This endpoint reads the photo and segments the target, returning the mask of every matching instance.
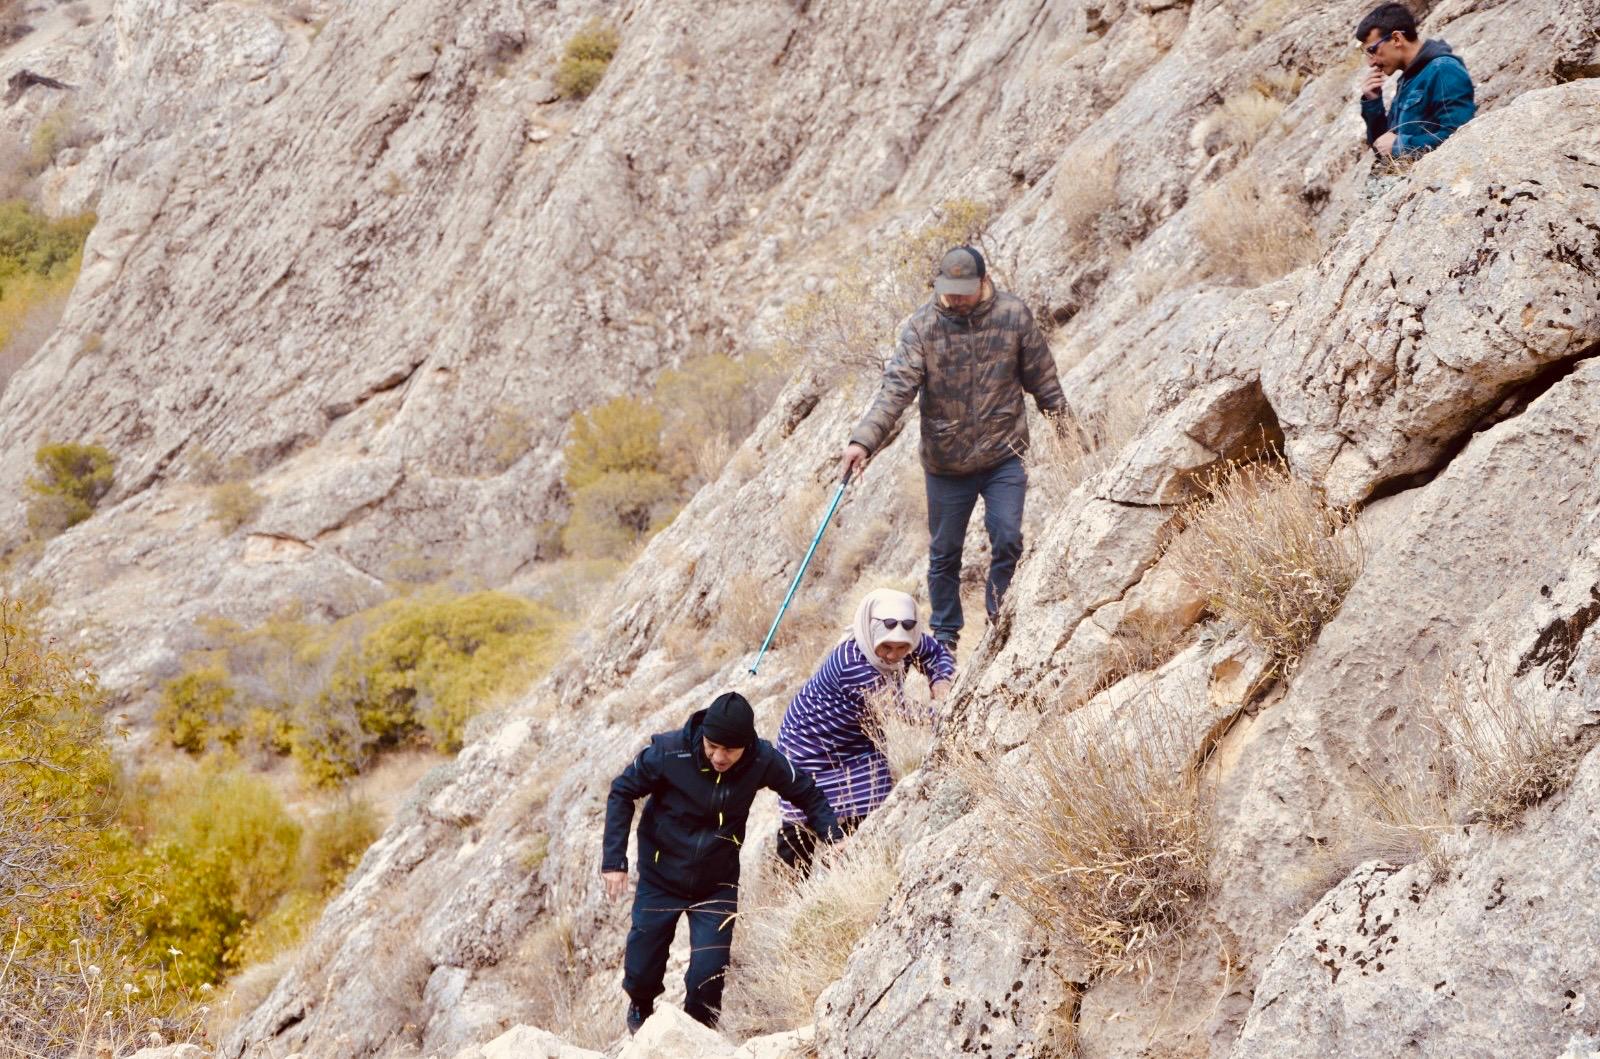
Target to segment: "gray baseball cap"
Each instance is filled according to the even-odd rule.
[[[982,256],[975,248],[963,246],[948,251],[941,260],[939,272],[933,283],[936,294],[974,295],[980,291],[987,267]]]

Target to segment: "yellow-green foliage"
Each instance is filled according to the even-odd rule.
[[[736,359],[717,353],[689,359],[681,368],[664,371],[649,398],[620,397],[575,415],[564,453],[567,461],[565,480],[571,494],[572,512],[561,538],[564,550],[581,558],[619,558],[644,539],[664,527],[693,490],[715,476],[734,446],[751,431],[770,403],[781,377],[772,357]]]
[[[268,916],[294,885],[301,833],[270,786],[262,780],[212,763],[149,795],[143,811],[151,837],[140,856],[142,866],[164,898],[144,911],[142,922],[152,953],[180,951],[184,958],[175,962],[172,972],[189,985],[214,982],[241,965],[240,947],[248,927]]]
[[[102,446],[71,443],[48,443],[40,446],[34,455],[39,474],[26,479],[26,487],[33,494],[29,501],[27,515],[30,529],[37,537],[51,537],[88,518],[97,504],[110,490],[114,482],[114,457]]]
[[[554,79],[557,88],[564,97],[580,99],[587,97],[597,87],[620,44],[620,36],[615,28],[596,19],[591,21],[568,41]]]
[[[664,527],[676,512],[679,489],[666,475],[652,471],[612,472],[574,493],[572,514],[562,536],[564,551],[587,558],[622,557],[637,542]]]
[[[457,597],[400,599],[381,606],[370,616],[372,626],[355,650],[346,654],[335,667],[324,698],[329,705],[353,707],[363,732],[381,744],[397,743],[424,734],[433,745],[452,752],[459,747],[466,721],[485,704],[524,688],[556,644],[555,613],[540,604],[505,593],[486,591]]]
[[[82,145],[86,138],[77,118],[76,112],[70,106],[62,106],[47,115],[34,130],[30,147],[29,170],[36,174],[49,167],[63,149]]]
[[[326,897],[333,894],[357,865],[366,850],[378,836],[380,829],[376,812],[370,803],[364,800],[348,800],[312,821],[306,833],[303,853],[302,888],[310,893]]]
[[[213,737],[228,743],[237,743],[239,731],[228,725],[236,695],[228,681],[228,674],[223,665],[212,663],[185,672],[164,684],[160,704],[154,716],[155,723],[175,747],[197,754],[205,750]]]
[[[264,503],[264,497],[246,482],[233,482],[216,486],[211,491],[209,505],[209,517],[220,525],[225,532],[231,533],[254,519]]]
[[[75,262],[96,219],[94,215],[87,213],[57,221],[37,212],[25,200],[0,201],[0,284],[24,273],[52,279],[76,270]]]
[[[581,411],[573,419],[571,435],[564,448],[567,484],[570,489],[579,490],[594,483],[607,474],[657,471],[661,461],[662,414],[644,401],[630,397],[618,397],[587,411]]]
[[[185,994],[165,989],[161,963],[150,958],[136,926],[154,899],[141,877],[125,870],[132,853],[128,833],[115,820],[117,793],[111,758],[102,734],[99,688],[92,672],[45,640],[33,620],[31,607],[0,595],[0,851],[0,920],[6,925],[4,988],[0,990],[0,1041],[20,1055],[75,1055],[80,1042],[105,1039],[120,1055],[154,1016],[166,1019],[169,1035],[187,1036],[194,1022],[184,1016]]]
[[[53,332],[78,273],[83,243],[96,218],[90,213],[56,222],[37,212],[22,200],[0,201],[0,389]]]
[[[462,595],[427,590],[383,603],[330,625],[313,625],[288,611],[250,630],[220,618],[202,622],[200,630],[210,642],[187,659],[185,671],[165,685],[158,720],[173,744],[195,752],[220,743],[254,755],[292,754],[310,780],[334,785],[360,772],[380,750],[404,744],[422,744],[452,752],[459,747],[467,721],[482,709],[521,691],[552,662],[567,623],[554,608],[511,594],[488,591]]]

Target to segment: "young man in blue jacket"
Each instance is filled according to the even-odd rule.
[[[793,767],[770,743],[757,737],[751,705],[738,693],[726,693],[690,717],[682,729],[657,735],[613,782],[607,804],[602,870],[607,896],[615,901],[626,893],[628,834],[637,798],[648,798],[638,828],[639,877],[626,949],[623,987],[631,1001],[626,1021],[631,1034],[648,1018],[660,993],[679,914],[689,915],[691,954],[686,977],[686,1014],[711,1027],[718,1019],[737,906],[740,850],[751,805],[759,789],[772,788],[785,800],[803,808],[812,829],[828,843],[844,837],[831,808],[810,775]]]
[[[1414,159],[1438,146],[1475,115],[1474,87],[1465,66],[1444,41],[1419,39],[1415,15],[1402,3],[1385,3],[1372,10],[1359,24],[1354,34],[1365,50],[1369,69],[1361,89],[1361,112],[1367,128],[1367,142],[1381,158]],[[1383,107],[1382,96],[1384,79],[1398,71],[1402,74],[1387,115]]]

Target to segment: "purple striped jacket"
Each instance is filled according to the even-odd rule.
[[[870,664],[853,639],[846,639],[833,649],[817,672],[807,681],[787,707],[775,744],[796,768],[809,772],[840,819],[864,816],[882,804],[893,784],[887,760],[865,730],[868,695],[891,681]],[[949,651],[933,637],[924,633],[907,661],[927,676],[930,684],[951,679],[956,665]],[[804,822],[804,811],[786,801],[780,801],[781,814],[787,822]]]

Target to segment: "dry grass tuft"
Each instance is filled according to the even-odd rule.
[[[869,737],[887,759],[893,781],[898,782],[922,766],[932,748],[936,732],[935,716],[929,704],[914,700],[910,694],[897,694],[894,688],[885,686],[867,696],[867,718],[864,726]]]
[[[1029,760],[956,758],[953,765],[980,798],[978,811],[994,814],[997,840],[988,852],[1003,889],[1060,943],[1101,973],[1147,972],[1154,957],[1185,929],[1207,893],[1211,843],[1209,787],[1191,764],[1191,749],[1174,714],[1153,696],[1142,696],[1125,704],[1114,732],[1061,722],[1042,730],[1032,739]]]
[[[1239,626],[1276,661],[1281,673],[1291,672],[1323,626],[1336,612],[1362,569],[1363,551],[1353,512],[1330,506],[1315,487],[1293,476],[1280,458],[1260,464],[1231,464],[1207,484],[1205,497],[1192,503],[1183,514],[1188,527],[1168,551],[1177,574],[1204,594],[1210,612]]]
[[[1067,412],[1030,433],[1030,447],[1026,460],[1030,480],[1053,502],[1060,503],[1082,482],[1105,468],[1127,442],[1137,435],[1144,418],[1144,406],[1131,393],[1116,392],[1099,408],[1082,413]]]
[[[1254,287],[1266,284],[1298,268],[1314,263],[1322,252],[1317,237],[1300,205],[1286,192],[1264,186],[1258,178],[1236,171],[1200,197],[1195,225],[1196,236],[1207,254],[1198,278],[1218,278]]]
[[[524,939],[514,961],[514,980],[518,994],[528,999],[532,1023],[579,1047],[603,1049],[611,1042],[610,1036],[585,1015],[583,992],[589,973],[583,964],[571,919],[563,913],[542,919]]]
[[[1427,863],[1438,872],[1449,865],[1444,841],[1475,823],[1499,830],[1510,828],[1523,812],[1566,787],[1583,750],[1555,710],[1542,708],[1518,691],[1503,667],[1491,666],[1470,673],[1448,672],[1425,687],[1418,681],[1411,687],[1412,712],[1421,718],[1428,739],[1402,764],[1398,780],[1367,776],[1357,790],[1365,809],[1335,841],[1336,862],[1329,876],[1336,879],[1364,860],[1377,859],[1391,864]]]
[[[1442,766],[1437,770],[1454,806],[1454,816],[1464,823],[1483,822],[1494,828],[1507,828],[1527,809],[1566,787],[1578,756],[1574,742],[1555,711],[1541,708],[1515,689],[1509,673],[1494,667],[1468,675],[1449,673],[1441,682],[1428,711],[1441,748]]]
[[[1094,250],[1098,244],[1128,245],[1121,215],[1120,160],[1113,146],[1072,148],[1059,162],[1052,192],[1052,202],[1064,226],[1067,246],[1076,254]]]
[[[803,879],[772,858],[766,861],[754,887],[747,885],[741,894],[732,965],[730,971],[721,1028],[741,1037],[784,1030],[812,1022],[814,1004],[824,989],[841,977],[850,955],[898,884],[898,845],[880,835],[856,835],[837,847],[820,849],[812,875]]]

